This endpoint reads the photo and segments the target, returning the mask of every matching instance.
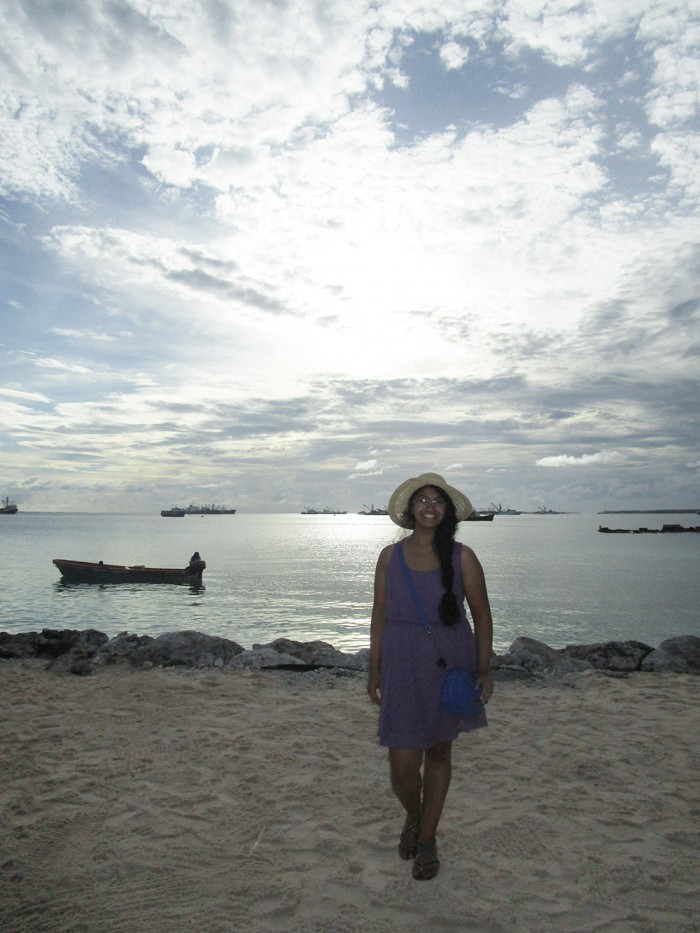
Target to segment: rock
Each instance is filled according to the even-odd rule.
[[[39,635],[35,632],[23,633],[12,633],[2,632],[0,635],[0,658],[5,659],[35,658]]]
[[[148,636],[141,636],[124,632],[107,642],[97,653],[94,660],[94,667],[122,664],[150,669],[155,666],[216,667],[224,667],[234,657],[243,651],[243,647],[230,640],[193,631],[165,633],[155,638]]]
[[[2,632],[0,635],[0,658],[5,659],[9,659],[32,658],[36,657],[36,646],[38,637],[38,633],[34,632],[24,633],[10,633]]]
[[[223,667],[244,650],[242,646],[231,640],[194,631],[183,631],[162,634],[137,650],[135,660],[141,665],[147,662],[162,666]]]
[[[700,673],[700,638],[693,636],[680,636],[666,640],[660,644],[658,648],[647,654],[641,664],[641,671],[665,671],[683,673]]]
[[[47,669],[57,673],[90,674],[92,670],[95,656],[99,650],[109,639],[106,635],[93,629],[83,630],[59,630],[45,629],[38,633],[34,632],[12,634],[0,632],[0,658],[49,658]]]
[[[627,672],[639,670],[643,660],[653,649],[648,645],[635,641],[615,641],[577,645],[569,645],[562,649],[554,649],[541,642],[524,637],[515,640],[506,654],[497,657],[494,661],[494,669],[500,670],[513,668],[533,672],[573,673],[592,669],[613,672]]]
[[[571,645],[560,650],[563,656],[585,661],[589,663],[594,669],[613,671],[634,671],[639,670],[643,659],[653,650],[651,646],[635,641],[611,641],[582,645]]]
[[[253,645],[254,650],[269,648],[298,659],[301,663],[310,667],[339,667],[356,670],[367,669],[362,667],[363,660],[356,655],[346,654],[337,650],[331,645],[322,641],[301,642],[280,638],[267,645]]]
[[[247,669],[251,670],[274,669],[286,669],[296,667],[307,668],[303,661],[294,656],[277,651],[273,648],[269,647],[254,646],[253,650],[245,650],[238,654],[226,664],[226,668],[236,670]]]
[[[83,647],[78,646],[65,653],[51,660],[47,666],[47,670],[57,674],[64,673],[83,676],[88,675],[92,673],[95,665],[94,656],[89,655]]]
[[[0,658],[8,659],[31,658],[46,658],[53,659],[68,654],[72,649],[80,648],[87,656],[91,656],[109,639],[106,635],[93,629],[83,630],[63,630],[44,629],[39,633],[35,632],[21,633],[0,633]]]
[[[543,671],[569,672],[589,669],[591,665],[587,661],[564,656],[561,650],[554,649],[539,641],[525,637],[519,637],[512,644],[509,650],[499,659],[499,667],[514,668],[519,668],[526,671]]]
[[[96,654],[94,660],[94,667],[122,664],[133,665],[140,650],[155,640],[150,636],[139,636],[134,633],[122,632],[107,642]]]
[[[511,644],[510,648],[503,657],[505,663],[526,669],[541,668],[549,664],[555,664],[559,657],[558,652],[542,642],[526,637],[519,637]]]

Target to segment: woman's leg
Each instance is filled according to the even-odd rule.
[[[399,845],[399,853],[403,859],[414,858],[418,837],[418,830],[421,820],[421,800],[422,786],[421,767],[424,753],[420,750],[390,748],[389,756],[392,789],[406,811],[406,818]]]
[[[426,750],[423,780],[423,799],[420,841],[430,843],[434,841],[438,826],[451,781],[451,758],[452,742],[444,742]]]
[[[415,879],[428,880],[434,878],[438,872],[440,863],[437,855],[436,832],[448,791],[451,779],[451,742],[445,742],[426,750],[423,780],[423,797],[422,816],[416,855],[413,867],[413,875]]]

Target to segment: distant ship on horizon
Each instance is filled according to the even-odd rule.
[[[500,503],[497,505],[491,501],[490,509],[481,511],[491,512],[496,515],[519,515],[522,513],[520,511],[513,509],[509,507],[504,508]]]
[[[161,516],[166,517],[183,517],[188,514],[209,515],[236,514],[236,509],[231,509],[224,506],[214,504],[208,505],[195,504],[191,503],[188,507],[185,508],[175,505],[168,509],[161,510]]]
[[[2,499],[2,505],[0,508],[0,514],[16,514],[18,511],[18,506],[13,502],[7,496]]]
[[[387,516],[389,513],[387,508],[375,508],[372,504],[369,508],[365,504],[363,509],[357,514],[361,515],[372,515]]]
[[[208,505],[196,504],[191,503],[191,504],[183,510],[187,514],[211,515],[232,514],[236,514],[236,509],[231,509],[225,506],[213,504]]]

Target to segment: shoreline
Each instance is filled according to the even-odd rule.
[[[395,851],[403,816],[389,789],[386,755],[376,742],[376,710],[366,696],[362,672],[310,672],[109,667],[93,678],[48,672],[35,658],[0,663],[0,704],[4,727],[1,794],[6,818],[0,828],[4,895],[0,902],[0,926],[8,933],[66,930],[105,933],[137,929],[143,933],[184,933],[196,927],[212,933],[290,931],[298,933],[390,933],[411,926],[444,932],[467,928],[486,933],[515,933],[610,930],[645,933],[654,928],[694,932],[700,923],[700,886],[695,863],[700,826],[696,781],[700,757],[695,739],[700,723],[696,677],[687,674],[633,673],[622,677],[591,671],[499,683],[488,709],[489,727],[455,741],[452,785],[439,833],[441,871],[430,884],[415,882]]]

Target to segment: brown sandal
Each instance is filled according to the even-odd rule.
[[[408,861],[416,858],[418,851],[417,839],[420,826],[419,822],[411,824],[407,816],[404,827],[400,835],[398,850],[399,855],[403,860]],[[408,834],[412,834],[416,839],[415,844],[410,844],[406,838]]]
[[[440,862],[437,856],[437,846],[435,840],[431,843],[418,843],[416,857],[414,858],[412,874],[415,880],[430,880],[436,877],[439,870]]]

